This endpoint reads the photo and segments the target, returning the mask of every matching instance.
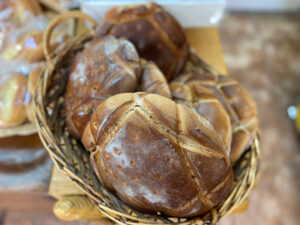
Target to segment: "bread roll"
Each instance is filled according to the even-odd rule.
[[[201,85],[197,83],[192,83],[188,84],[170,84],[170,88],[172,93],[172,97],[175,102],[182,104],[192,109],[208,120],[215,129],[220,136],[225,146],[228,157],[230,153],[230,148],[232,136],[232,132],[231,128],[230,119],[227,113],[224,108],[220,102],[216,97],[214,93],[205,88]]]
[[[16,74],[0,86],[0,127],[2,128],[9,127],[21,124],[26,120],[26,108],[25,106],[28,99],[26,94],[27,84],[27,77],[21,74]]]
[[[172,98],[170,89],[168,85],[168,83],[165,77],[155,63],[148,61],[142,59],[141,62],[142,72],[140,85],[138,89],[138,91],[151,93],[161,95],[170,99]]]
[[[34,122],[34,107],[33,103],[35,95],[37,84],[39,78],[43,69],[43,66],[39,66],[32,70],[28,77],[28,81],[27,90],[29,100],[26,105],[26,109],[27,117],[31,122]]]
[[[136,89],[140,74],[140,70],[139,57],[134,47],[129,41],[116,39],[112,36],[107,36],[91,43],[83,50],[83,52],[78,54],[71,67],[65,97],[65,114],[70,133],[75,137],[80,139],[84,129],[89,120],[94,108],[107,98],[118,93],[128,92],[132,92]]]
[[[167,12],[162,9],[159,5],[150,2],[150,3],[143,5],[132,5],[112,8],[108,10],[103,20],[96,29],[95,39],[104,35],[110,34],[118,37],[122,37],[131,41],[135,46],[140,56],[156,63],[168,80],[180,73],[186,61],[189,49],[185,34],[179,23]]]
[[[257,132],[258,128],[258,124],[256,104],[250,95],[237,81],[230,77],[222,75],[214,75],[211,73],[196,74],[190,73],[188,74],[184,74],[177,78],[171,83],[192,84],[198,83],[202,85],[214,92],[214,93],[223,105],[229,116],[231,121],[232,131],[233,134],[232,139],[231,150],[230,155],[230,159],[232,163],[236,162],[248,147],[255,136]]]
[[[149,212],[161,212],[166,215],[182,217],[198,215],[207,211],[224,200],[231,190],[233,177],[229,161],[223,143],[218,134],[207,120],[192,110],[169,99],[159,95],[143,93],[125,93],[113,96],[104,101],[95,111],[90,122],[86,127],[82,138],[82,142],[87,150],[91,152],[91,161],[96,173],[103,184],[131,205],[141,210]]]
[[[17,40],[17,43],[14,43],[10,45],[3,49],[3,51],[1,54],[2,57],[7,60],[20,59],[24,60],[30,63],[44,61],[45,57],[43,51],[43,31],[37,30],[36,31],[32,31],[21,37]],[[67,40],[69,37],[68,35],[61,31],[55,31],[52,36],[51,40],[50,47],[52,51],[56,48],[57,48],[60,43]]]

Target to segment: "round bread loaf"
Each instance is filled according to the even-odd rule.
[[[258,129],[258,124],[256,104],[246,89],[241,86],[237,81],[230,77],[222,75],[215,75],[209,72],[201,74],[192,74],[194,73],[183,74],[176,79],[171,83],[192,84],[199,83],[215,93],[216,96],[223,105],[229,116],[231,121],[232,133],[232,141],[230,155],[230,160],[232,163],[236,162],[249,146],[255,135]]]
[[[192,109],[208,120],[218,133],[222,139],[226,149],[228,157],[230,153],[232,134],[230,119],[227,113],[224,108],[220,102],[216,97],[214,93],[205,88],[201,85],[195,82],[196,83],[182,84],[175,84],[177,83],[170,84],[170,88],[172,93],[172,97],[175,102],[182,104]]]
[[[118,37],[122,37],[132,42],[135,46],[140,56],[156,63],[168,80],[171,80],[171,77],[179,74],[183,68],[187,58],[189,50],[188,44],[183,30],[179,23],[167,12],[162,9],[159,5],[150,2],[150,3],[143,5],[134,5],[115,7],[108,10],[103,20],[96,29],[95,38],[101,37],[108,34]]]
[[[129,92],[133,92],[136,88],[140,73],[139,57],[132,43],[126,40],[117,39],[112,36],[107,36],[91,43],[80,53],[76,57],[72,64],[69,76],[65,97],[65,111],[66,121],[69,128],[69,132],[75,137],[79,139],[81,138],[83,131],[90,118],[93,111],[99,104],[107,98],[118,93]]]
[[[232,170],[223,143],[218,134],[209,122],[191,109],[162,96],[154,94],[140,93],[125,93],[113,96],[104,101],[95,111],[90,122],[86,127],[82,138],[82,142],[87,150],[91,152],[91,161],[97,175],[103,184],[131,205],[141,210],[149,212],[161,212],[167,215],[181,217],[195,216],[205,212],[222,202],[230,193],[232,185]]]
[[[141,59],[140,63],[141,63],[142,70],[141,77],[141,81],[138,88],[138,91],[161,95],[170,99],[172,98],[170,89],[167,81],[165,77],[155,63]]]
[[[21,74],[15,74],[0,86],[0,127],[9,127],[18,125],[23,123],[26,119],[26,106],[28,99],[26,94],[27,86],[27,77]]]

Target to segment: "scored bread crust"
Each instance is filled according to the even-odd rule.
[[[134,91],[140,78],[140,70],[139,57],[134,47],[128,40],[118,39],[112,36],[106,36],[104,38],[92,41],[82,52],[78,54],[72,64],[69,76],[65,97],[65,103],[64,105],[66,120],[70,133],[75,137],[80,139],[84,129],[96,107],[107,98],[115,94]]]
[[[172,98],[170,89],[167,81],[165,77],[160,70],[156,65],[154,62],[148,61],[141,59],[140,61],[142,69],[141,78],[141,79],[140,83],[138,87],[138,91],[161,95],[170,99]]]
[[[105,16],[96,29],[95,34],[96,39],[108,34],[124,38],[132,42],[135,46],[140,56],[156,63],[168,80],[180,73],[184,66],[188,56],[189,48],[187,40],[183,29],[173,16],[167,12],[161,7],[154,3],[147,3],[149,4],[122,6],[114,7],[107,11]]]
[[[104,101],[95,111],[83,134],[82,141],[87,150],[91,152],[91,160],[96,173],[101,181],[106,187],[115,192],[123,199],[136,208],[150,212],[161,212],[167,215],[176,216],[194,216],[205,212],[222,202],[230,192],[232,184],[232,170],[222,141],[217,132],[207,120],[192,110],[160,95],[141,93],[125,93],[113,96]]]
[[[237,161],[249,146],[251,142],[254,138],[258,130],[258,125],[257,110],[255,102],[245,88],[241,85],[234,79],[230,77],[226,76],[220,74],[216,75],[207,72],[202,74],[190,73],[180,75],[179,77],[172,81],[172,84],[199,84],[207,88],[213,92],[224,107],[230,117],[232,130],[232,138],[230,156],[230,161],[233,163]]]
[[[224,108],[220,102],[214,94],[214,93],[205,88],[201,85],[197,83],[182,84],[174,83],[169,85],[172,93],[172,98],[175,102],[183,105],[188,107],[192,109],[208,120],[218,133],[222,139],[226,149],[227,154],[229,157],[232,136],[232,132],[231,128],[230,119],[227,113]]]

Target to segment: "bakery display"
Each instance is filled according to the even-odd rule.
[[[86,15],[75,12],[67,13],[55,19],[46,30],[44,38],[44,50],[48,62],[40,78],[34,103],[35,107],[35,118],[39,134],[46,148],[55,162],[84,192],[105,215],[121,224],[215,224],[220,218],[234,210],[245,198],[253,186],[260,167],[260,154],[258,145],[256,109],[253,101],[249,94],[232,78],[218,74],[200,58],[195,63],[189,56],[191,52],[181,27],[165,10],[153,3],[111,8],[97,28],[89,29],[66,42],[62,48],[51,52],[49,40],[57,24],[69,18],[78,18],[85,19],[95,25],[94,21]],[[195,73],[185,73],[189,70]],[[150,51],[151,57],[146,56]]]
[[[112,8],[108,10],[103,21],[100,22],[96,30],[95,38],[101,37],[109,34],[127,39],[133,43],[141,57],[156,63],[168,80],[169,80],[179,74],[183,68],[186,61],[189,49],[185,34],[179,23],[167,12],[161,7],[154,3],[150,2],[144,5],[132,5]]]
[[[215,75],[211,73],[197,74],[190,73],[188,74],[184,74],[177,78],[171,83],[188,84],[198,84],[202,85],[212,91],[223,105],[227,112],[229,116],[231,121],[232,131],[232,140],[230,154],[230,159],[232,163],[236,162],[249,146],[255,137],[258,129],[257,109],[254,101],[250,95],[237,81],[230,77],[222,75]]]
[[[87,126],[82,137],[82,142],[91,153],[91,160],[94,168],[101,182],[108,188],[114,191],[125,201],[139,209],[151,212],[161,212],[167,215],[183,217],[198,215],[207,211],[224,200],[230,192],[232,183],[232,172],[225,148],[216,131],[206,119],[190,109],[164,97],[155,94],[135,93],[126,93],[112,96],[102,103],[95,111],[90,122]]]

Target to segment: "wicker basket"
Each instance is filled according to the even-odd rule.
[[[45,51],[48,60],[48,64],[39,81],[35,103],[36,109],[36,124],[41,140],[57,166],[63,171],[76,183],[107,217],[120,224],[215,224],[220,218],[233,211],[246,197],[254,185],[260,166],[260,154],[258,137],[255,138],[251,146],[241,158],[234,166],[234,183],[233,188],[229,196],[221,205],[202,216],[190,218],[183,218],[169,217],[159,214],[147,214],[134,209],[105,188],[98,180],[89,161],[89,154],[83,147],[81,143],[70,136],[65,126],[65,122],[61,115],[60,111],[63,104],[64,98],[63,98],[67,82],[68,62],[70,57],[70,53],[82,50],[85,42],[91,40],[94,33],[93,29],[68,41],[59,51],[50,55],[48,49],[48,44],[52,31],[57,23],[71,17],[81,18],[86,19],[95,25],[92,19],[82,13],[76,12],[71,12],[57,18],[51,23],[45,33],[44,43]],[[185,70],[201,72],[209,71],[216,74],[216,71],[205,63],[192,51]]]

